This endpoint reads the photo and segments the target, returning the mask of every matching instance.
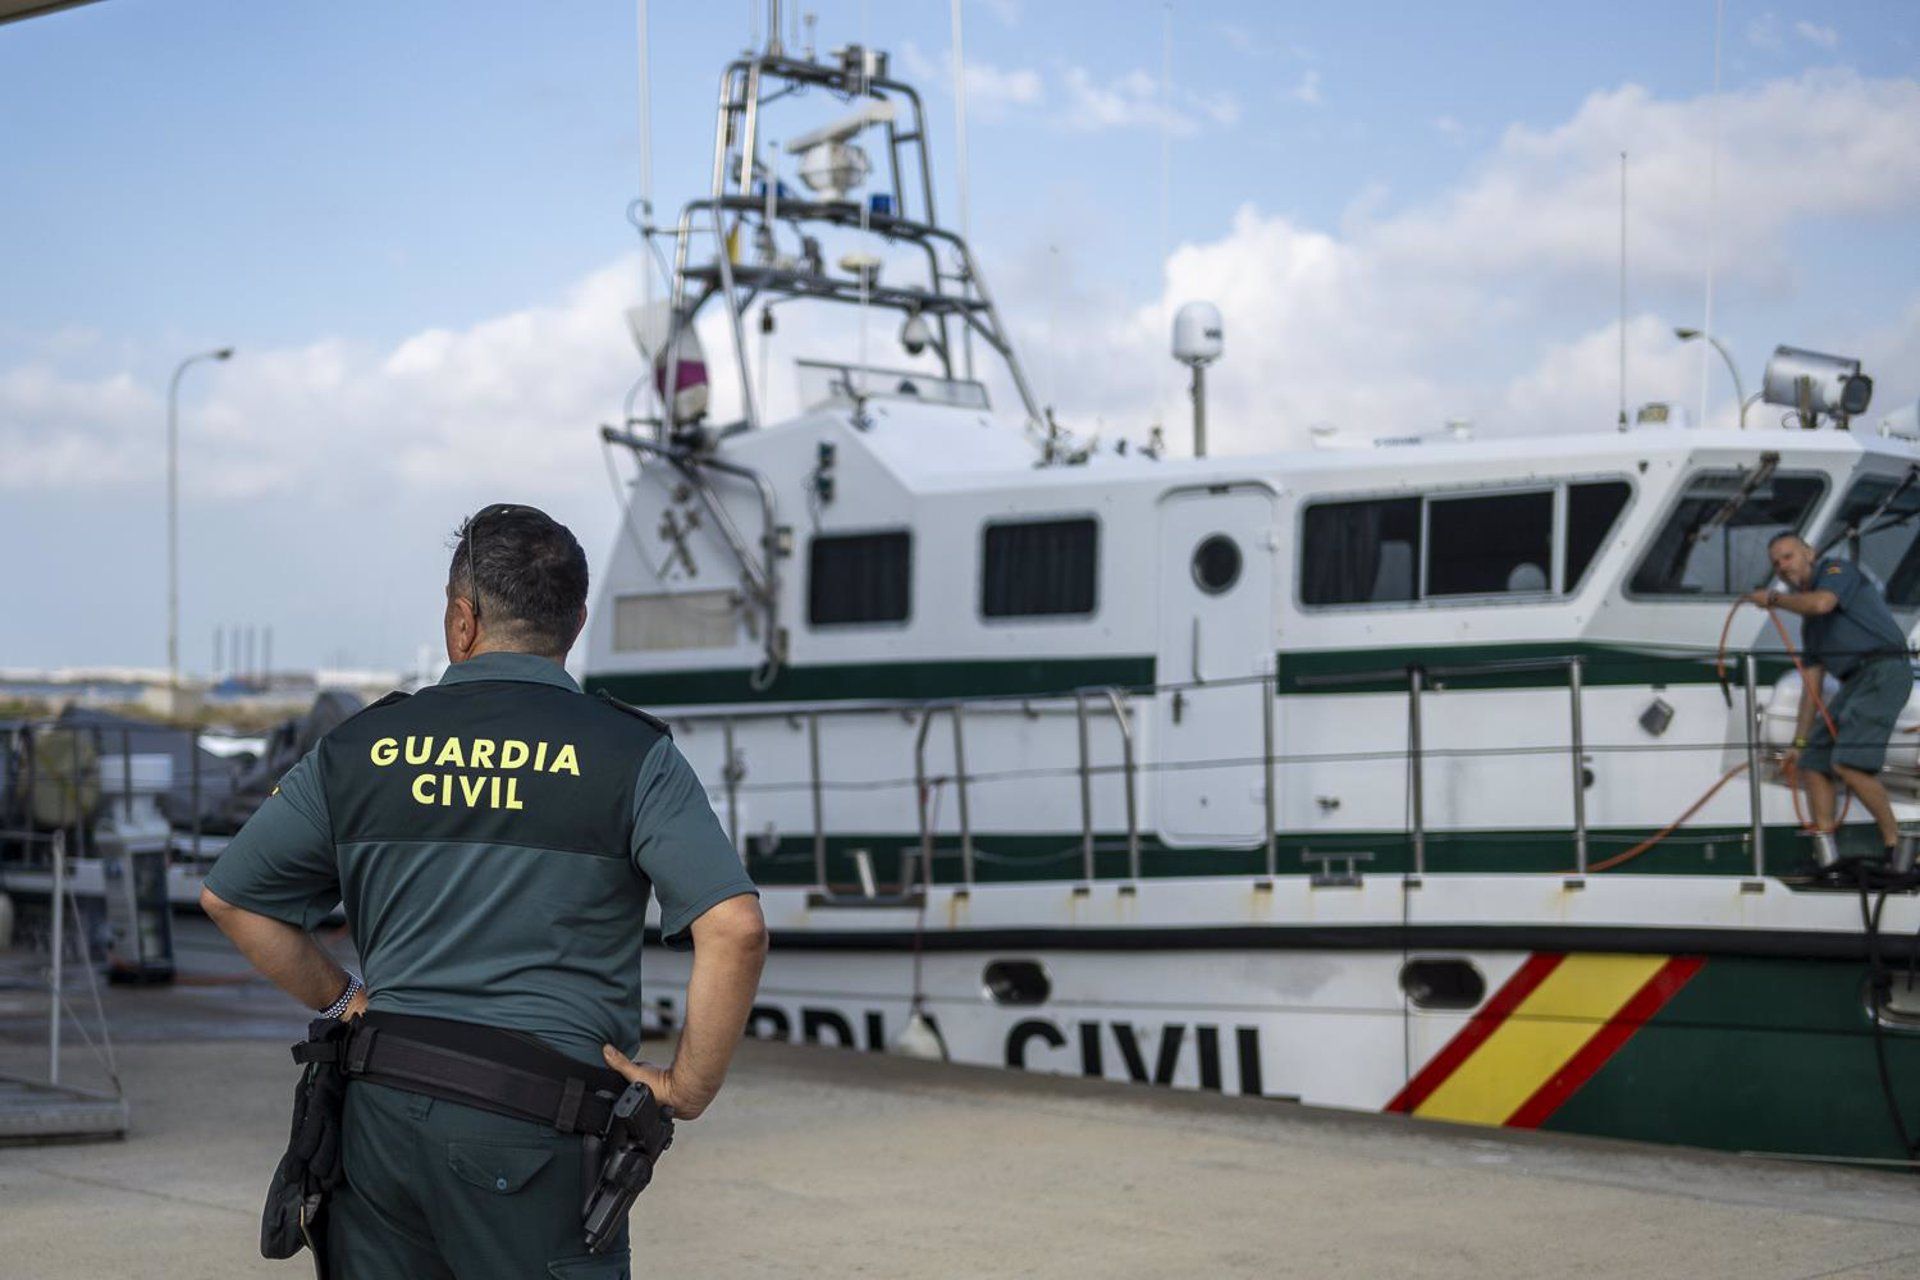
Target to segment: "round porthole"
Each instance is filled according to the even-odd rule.
[[[1043,968],[1037,962],[1025,960],[999,960],[988,963],[983,974],[983,985],[994,1003],[1005,1006],[1032,1006],[1044,1003],[1051,995],[1051,982]]]
[[[1403,966],[1400,976],[1400,986],[1416,1008],[1439,1010],[1470,1010],[1479,1006],[1486,994],[1485,980],[1474,965],[1465,959],[1451,958],[1413,958]]]
[[[1226,535],[1216,534],[1205,539],[1195,550],[1192,563],[1193,576],[1200,589],[1210,594],[1221,594],[1232,588],[1238,580],[1242,569],[1242,554],[1236,543]]]

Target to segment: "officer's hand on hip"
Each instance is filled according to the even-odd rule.
[[[610,1044],[603,1044],[603,1057],[607,1064],[631,1083],[645,1083],[659,1105],[674,1107],[675,1120],[690,1120],[697,1117],[703,1108],[688,1106],[683,1110],[682,1104],[674,1098],[671,1068],[664,1069],[643,1061],[632,1060]]]

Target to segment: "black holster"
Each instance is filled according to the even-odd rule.
[[[346,1079],[342,1053],[352,1028],[345,1021],[321,1018],[310,1022],[308,1039],[292,1048],[294,1060],[306,1067],[296,1088],[289,1144],[274,1173],[263,1210],[260,1243],[263,1258],[288,1259],[304,1247],[312,1251],[317,1274],[324,1280],[328,1274],[325,1219],[328,1197],[343,1177],[341,1149]]]
[[[324,1280],[326,1197],[344,1179],[340,1143],[346,1082],[354,1078],[553,1127],[559,1133],[583,1135],[583,1176],[589,1191],[581,1221],[591,1252],[601,1252],[616,1238],[633,1200],[650,1180],[654,1163],[672,1142],[671,1108],[660,1106],[644,1085],[631,1085],[611,1069],[575,1061],[528,1034],[452,1020],[370,1011],[351,1024],[325,1018],[311,1023],[308,1040],[293,1048],[294,1059],[307,1068],[296,1091],[292,1138],[274,1176],[262,1222],[262,1256],[286,1259],[304,1246],[312,1250]]]

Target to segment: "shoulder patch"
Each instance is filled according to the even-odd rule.
[[[597,690],[595,696],[610,707],[639,719],[666,737],[671,738],[671,727],[667,722],[641,709],[613,697],[604,690]]]
[[[1841,575],[1844,571],[1844,566],[1838,562],[1834,562],[1829,565],[1825,571],[1827,575],[1832,576]]]

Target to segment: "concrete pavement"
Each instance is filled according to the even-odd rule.
[[[687,1127],[636,1211],[636,1275],[660,1277],[1333,1277],[1682,1276],[1903,1278],[1920,1272],[1920,1183],[1903,1176],[1309,1111],[1295,1106],[921,1063],[837,1050],[748,1043],[718,1107]],[[110,993],[134,1127],[125,1143],[0,1149],[0,1274],[11,1280],[127,1275],[200,1279],[310,1275],[304,1262],[266,1263],[255,1252],[260,1196],[284,1140],[294,1070],[285,1052],[302,1020],[265,987],[220,979],[211,985]],[[233,975],[214,950],[183,953],[191,976]],[[23,1020],[0,1025],[0,1056],[16,1061],[27,1047]]]

